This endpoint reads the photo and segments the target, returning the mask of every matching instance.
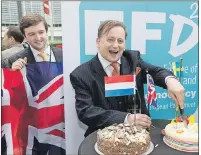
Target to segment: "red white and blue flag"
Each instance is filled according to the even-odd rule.
[[[2,115],[1,134],[3,146],[2,146],[6,153],[6,154],[19,155],[34,154],[32,153],[44,155],[51,154],[63,155],[66,154],[65,147],[65,132],[64,109],[63,75],[63,67],[62,63],[46,62],[41,63],[27,64],[25,68],[20,71],[13,71],[6,69],[2,69],[2,88],[1,92],[2,100]]]
[[[135,93],[135,86],[136,88],[135,79],[135,75],[120,75],[122,76],[117,76],[105,77],[105,97],[123,96],[130,95],[134,95]]]
[[[155,107],[157,107],[157,97],[155,89],[155,87],[153,79],[150,74],[147,74],[147,103],[154,106]]]

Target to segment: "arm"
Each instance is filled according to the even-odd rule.
[[[95,128],[100,128],[111,125],[115,123],[123,123],[127,114],[126,112],[122,112],[114,110],[106,110],[100,107],[96,106],[95,107],[94,101],[92,98],[92,94],[90,86],[89,86],[76,76],[72,74],[70,74],[70,78],[71,82],[72,85],[75,90],[76,108],[77,113],[80,120],[80,121],[89,126]]]
[[[148,73],[153,77],[154,83],[158,86],[162,87],[166,89],[168,89],[168,93],[169,95],[175,102],[177,104],[183,109],[184,99],[184,88],[171,71],[168,70],[164,68],[155,66],[147,63],[145,62],[139,57],[139,63],[141,66],[143,74],[143,79],[146,84],[146,69],[148,69]],[[170,78],[167,78],[168,77]]]
[[[9,68],[8,59],[4,59],[2,60],[1,61],[1,68]]]
[[[3,68],[7,68],[11,69],[12,68],[12,64],[18,59],[17,54],[14,55],[6,59],[4,59],[1,61],[2,67]]]
[[[143,80],[144,83],[148,82],[147,81],[147,76],[146,78],[147,72],[148,69],[148,73],[153,77],[154,83],[158,86],[163,87],[161,88],[167,89],[167,87],[166,83],[165,78],[169,76],[173,76],[174,77],[173,73],[170,71],[166,69],[161,67],[155,66],[144,61],[139,57],[139,63],[138,63],[142,70]]]

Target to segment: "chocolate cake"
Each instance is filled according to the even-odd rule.
[[[97,133],[97,146],[100,152],[101,152],[105,155],[113,155],[111,154],[120,155],[140,155],[147,151],[149,149],[150,145],[150,136],[148,131],[147,130],[140,127],[128,124],[120,123],[122,124],[115,124],[105,128],[101,130],[99,129]]]

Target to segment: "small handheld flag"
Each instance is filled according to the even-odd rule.
[[[155,107],[157,107],[157,97],[156,93],[153,79],[150,74],[147,74],[147,103],[154,106]]]
[[[172,66],[173,72],[176,77],[183,77],[183,74],[184,68],[181,68],[180,63],[181,62],[172,62]]]
[[[122,76],[117,76],[105,77],[105,97],[124,96],[129,95],[134,95],[135,93],[135,75],[120,75]]]

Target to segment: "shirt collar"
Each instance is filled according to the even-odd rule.
[[[30,45],[30,47],[35,58],[36,57],[37,57],[40,52],[35,49]],[[49,56],[50,56],[50,46],[48,45],[44,52],[45,53]]]
[[[98,56],[100,63],[101,63],[104,70],[112,63],[110,62],[104,58],[102,56],[100,53],[101,52],[98,52]],[[117,61],[119,65],[120,63],[121,65],[121,59],[120,59]]]

